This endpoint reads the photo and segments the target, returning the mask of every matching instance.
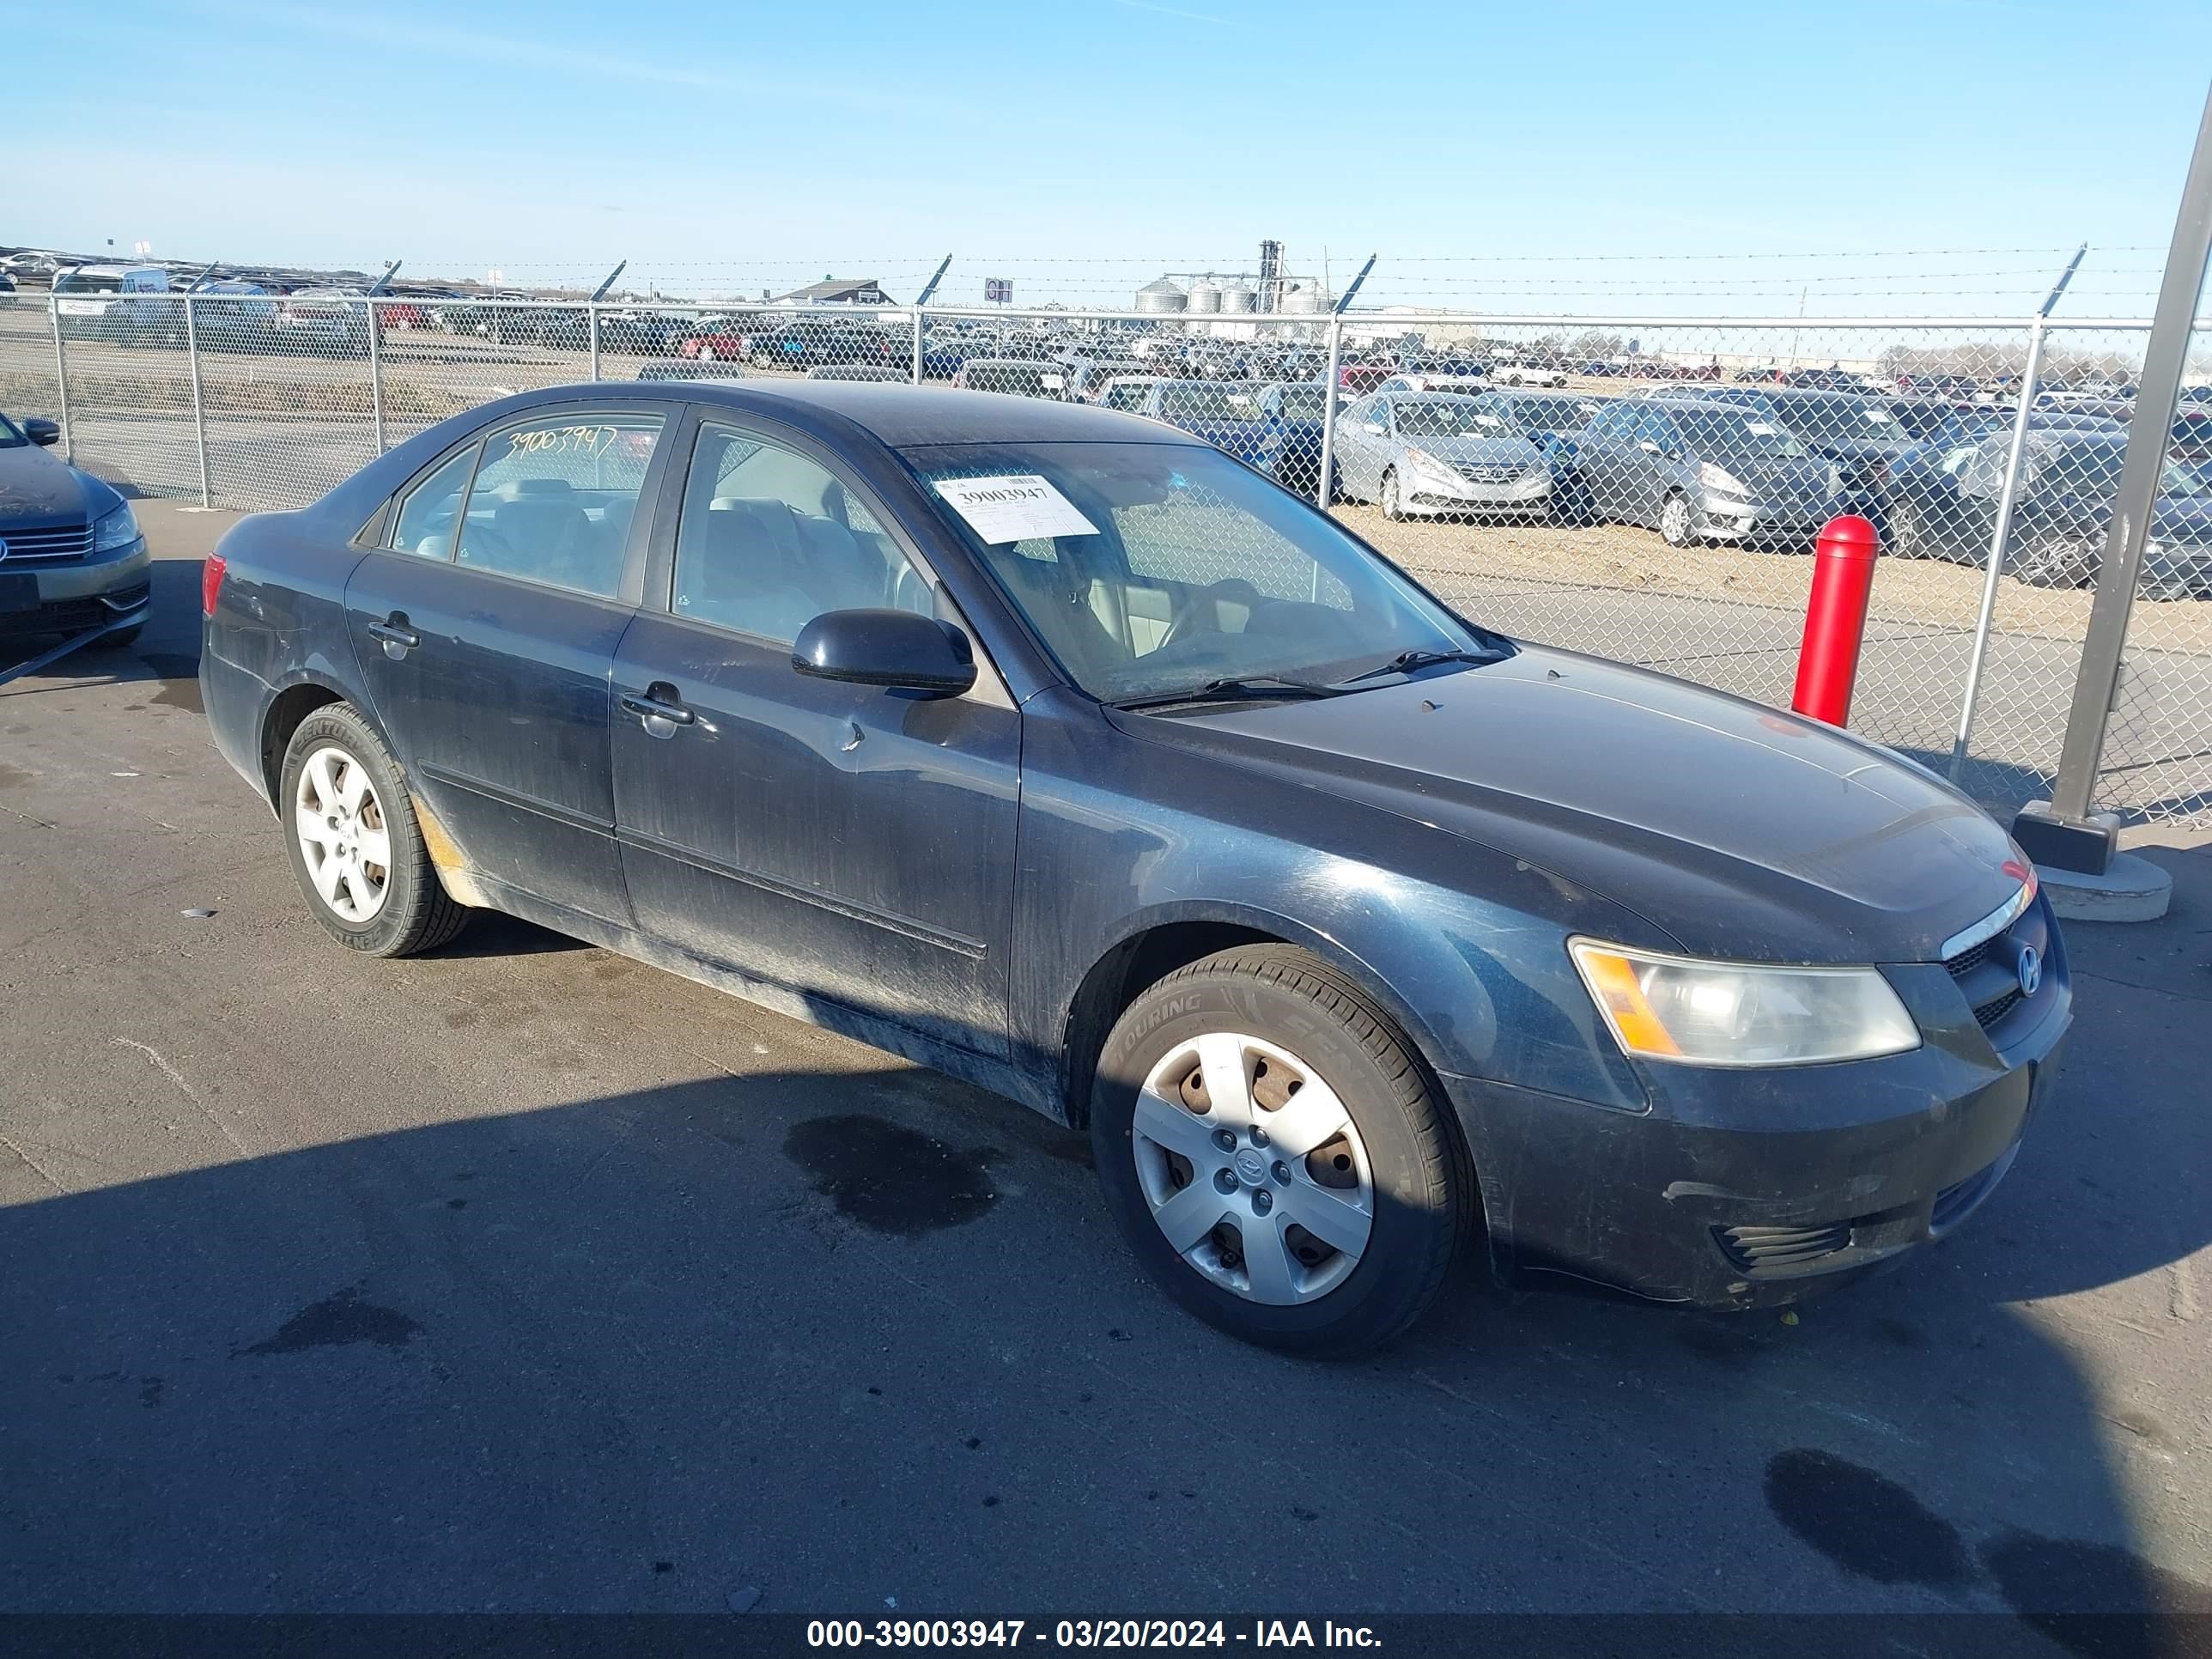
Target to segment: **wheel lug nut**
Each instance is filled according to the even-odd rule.
[[[1276,1182],[1279,1184],[1288,1185],[1291,1179],[1291,1173],[1290,1168],[1285,1162],[1279,1160],[1273,1164],[1272,1172]]]
[[[1264,1188],[1255,1191],[1252,1196],[1252,1204],[1255,1213],[1264,1216],[1272,1209],[1273,1200],[1271,1193]]]
[[[1214,1143],[1223,1152],[1233,1152],[1237,1146],[1236,1138],[1232,1132],[1225,1128],[1215,1130],[1212,1138]]]
[[[1263,1128],[1255,1126],[1251,1132],[1252,1145],[1263,1148],[1269,1144],[1269,1138]]]
[[[1214,1183],[1218,1190],[1225,1195],[1236,1192],[1239,1184],[1234,1174],[1226,1169],[1216,1172]]]

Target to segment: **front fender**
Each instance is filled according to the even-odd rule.
[[[1067,1050],[1068,1022],[1085,979],[1109,952],[1157,927],[1197,921],[1231,924],[1310,949],[1353,977],[1399,1024],[1433,1071],[1542,1090],[1621,1111],[1647,1110],[1646,1093],[1608,1036],[1564,947],[1571,932],[1634,939],[1649,926],[1609,902],[1524,861],[1376,808],[1124,734],[1071,692],[1036,698],[1025,711],[1023,801],[1018,839],[1010,1008],[1015,1052],[1053,1073],[1034,1079],[1036,1094],[1057,1094]]]

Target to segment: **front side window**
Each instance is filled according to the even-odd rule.
[[[902,453],[943,516],[1079,686],[1104,702],[1137,699],[1200,689],[1215,681],[1274,676],[1326,685],[1379,667],[1407,651],[1496,651],[1500,643],[1456,620],[1326,517],[1211,447],[1149,443],[1042,442],[921,447]]]
[[[465,565],[607,598],[615,597],[620,584],[635,508],[664,422],[659,415],[574,410],[493,433],[488,439],[467,499],[458,558]]]
[[[701,428],[678,525],[672,608],[676,615],[789,644],[810,620],[830,611],[890,606],[930,614],[933,599],[931,587],[864,502],[830,471],[803,453],[733,428],[710,422]]]
[[[481,446],[471,443],[415,485],[404,497],[384,539],[386,548],[443,560],[453,557],[454,526],[459,516],[464,495]]]

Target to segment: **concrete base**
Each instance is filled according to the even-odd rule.
[[[2056,915],[2064,919],[2106,922],[2131,922],[2157,920],[2167,912],[2172,885],[2171,872],[2147,860],[2128,853],[2115,854],[2106,871],[2100,876],[2039,865],[2039,881]]]

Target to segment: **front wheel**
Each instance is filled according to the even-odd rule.
[[[1662,505],[1660,515],[1659,531],[1663,541],[1672,548],[1687,548],[1696,540],[1693,532],[1694,512],[1686,496],[1678,491],[1668,495]]]
[[[1392,467],[1384,471],[1380,482],[1381,509],[1385,519],[1391,521],[1402,521],[1406,516],[1403,506],[1398,474]]]
[[[340,943],[367,954],[395,957],[435,948],[459,933],[470,913],[447,896],[430,860],[398,767],[379,737],[351,705],[338,703],[319,709],[301,723],[288,746],[281,776],[280,805],[295,875],[316,918]]]
[[[1226,951],[1178,970],[1140,994],[1116,1023],[1099,1060],[1091,1109],[1094,1152],[1108,1201],[1130,1248],[1157,1283],[1189,1311],[1242,1340],[1308,1356],[1340,1356],[1371,1349],[1402,1333],[1435,1301],[1474,1210],[1473,1179],[1441,1100],[1407,1040],[1354,983],[1310,953],[1285,945],[1254,945]]]
[[[2021,581],[2036,586],[2079,588],[2094,582],[2099,557],[2098,552],[2086,538],[2052,533],[2035,539],[2013,562],[2013,572]]]

